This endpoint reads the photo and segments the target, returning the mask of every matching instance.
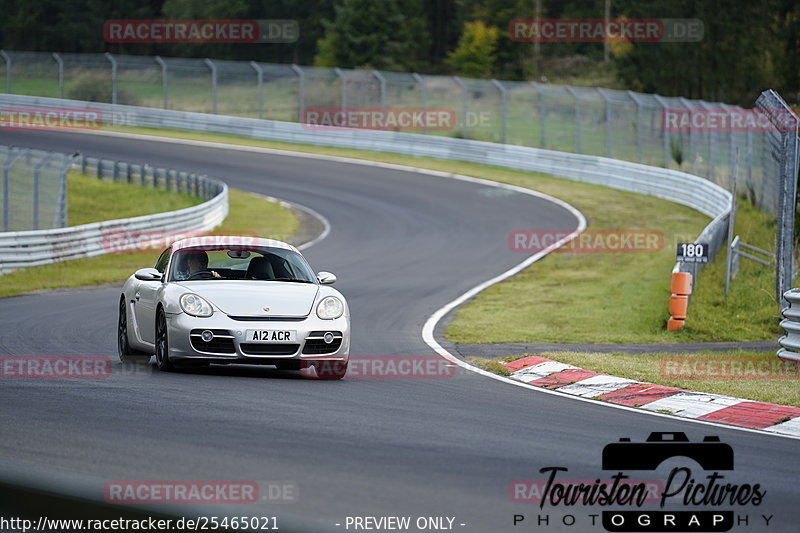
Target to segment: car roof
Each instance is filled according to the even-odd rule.
[[[249,236],[217,235],[208,235],[204,236],[195,236],[175,241],[171,246],[173,252],[181,249],[199,247],[229,247],[240,246],[280,248],[300,253],[295,247],[282,241],[272,239]]]

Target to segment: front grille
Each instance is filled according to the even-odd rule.
[[[219,354],[236,354],[234,342],[234,338],[228,330],[218,329],[209,329],[214,334],[214,338],[209,342],[204,342],[201,337],[202,332],[206,329],[193,329],[190,333],[190,341],[193,348],[199,352]]]
[[[306,342],[303,350],[303,354],[312,355],[327,354],[336,352],[341,346],[343,339],[342,333],[339,331],[330,331],[334,336],[334,340],[330,343],[325,343],[324,338],[326,331],[312,331],[306,339]]]
[[[299,350],[299,344],[273,344],[251,343],[241,343],[240,346],[242,353],[249,355],[293,355]]]
[[[308,317],[292,317],[270,316],[240,316],[228,315],[228,318],[238,321],[276,321],[295,322],[299,322],[303,321]]]

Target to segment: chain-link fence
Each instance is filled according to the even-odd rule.
[[[203,59],[148,57],[104,54],[60,54],[0,51],[0,73],[4,73],[6,93],[55,97],[254,118],[301,122],[314,128],[308,117],[347,116],[350,111],[367,110],[362,116],[379,114],[381,124],[358,122],[354,127],[374,127],[551,149],[632,161],[692,173],[731,190],[732,169],[738,152],[738,186],[754,205],[780,220],[783,208],[780,199],[781,182],[771,170],[774,163],[774,125],[764,121],[765,107],[749,110],[725,104],[607,89],[403,73]],[[390,114],[434,109],[453,120],[413,122],[413,127],[387,125]],[[778,245],[779,254],[791,253]]]
[[[66,174],[73,161],[73,157],[69,155],[14,147],[0,146],[0,165],[2,165],[2,182],[0,186],[2,225],[2,232],[59,228],[67,225],[66,195]]]
[[[789,302],[783,298],[784,293],[793,287],[793,253],[798,167],[798,119],[785,102],[775,91],[762,92],[755,105],[769,120],[772,127],[765,131],[764,140],[764,156],[763,163],[765,176],[775,185],[762,191],[764,202],[769,202],[777,212],[776,267],[776,298],[786,306]]]
[[[687,171],[726,186],[729,180],[736,146],[744,156],[741,172],[751,190],[765,191],[763,168],[763,135],[757,130],[697,127],[692,118],[745,112],[736,106],[626,91],[524,82],[503,81],[365,70],[333,69],[291,65],[200,59],[149,57],[102,54],[67,54],[0,51],[0,69],[7,94],[46,96],[286,121],[302,121],[304,108],[353,109],[443,108],[452,111],[456,121],[447,128],[421,126],[413,131],[603,156]],[[670,128],[669,116],[691,120]]]

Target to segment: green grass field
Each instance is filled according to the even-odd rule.
[[[103,182],[71,172],[68,178],[68,215],[71,225],[75,225],[103,220],[131,217],[178,209],[200,203],[199,199],[185,195],[120,183]],[[39,290],[85,286],[109,283],[121,283],[137,269],[152,266],[160,253],[160,248],[131,252],[111,253],[91,258],[78,259],[14,271],[1,277],[0,298]],[[229,215],[222,224],[213,231],[217,234],[253,234],[283,240],[291,238],[298,230],[298,220],[291,211],[275,203],[254,195],[229,188]]]
[[[776,375],[785,370],[785,377],[761,376],[755,369],[759,366],[749,367],[744,363],[763,363],[770,373],[774,363],[780,363],[773,352],[759,352],[733,351],[724,353],[704,351],[690,354],[675,354],[659,353],[640,355],[617,353],[608,354],[563,352],[545,353],[540,356],[582,368],[645,382],[654,383],[694,391],[726,395],[757,401],[787,405],[800,406],[800,377],[797,373],[797,366],[779,366]],[[712,361],[720,367],[723,363],[742,362],[742,368],[750,372],[745,378],[731,379],[711,379],[702,372],[704,365]],[[496,360],[472,357],[468,359],[475,365],[501,375],[509,375],[509,371]],[[691,373],[685,368],[699,368],[701,372]],[[509,361],[525,356],[513,356],[502,360]],[[703,363],[695,367],[696,360]],[[675,376],[682,373],[681,377]]]
[[[170,192],[165,190],[136,186],[118,182],[100,181],[93,177],[83,175],[72,170],[68,175],[67,185],[68,191],[68,223],[72,226],[107,220],[132,217],[182,209],[203,203],[201,199],[187,194]]]
[[[451,341],[463,343],[509,342],[592,342],[596,343],[663,342],[773,339],[780,333],[778,311],[774,298],[774,271],[743,259],[739,276],[734,281],[729,299],[724,298],[724,253],[698,275],[696,295],[691,297],[685,329],[675,333],[665,331],[671,267],[675,260],[675,241],[692,240],[699,231],[690,231],[693,223],[697,229],[707,222],[700,214],[654,199],[644,201],[632,199],[611,209],[604,207],[612,200],[604,190],[591,197],[565,196],[589,218],[591,228],[650,228],[663,232],[665,246],[659,253],[630,253],[552,254],[514,278],[489,288],[458,310],[446,333]],[[774,248],[774,229],[767,215],[744,204],[737,218],[737,231],[746,242],[768,249]]]

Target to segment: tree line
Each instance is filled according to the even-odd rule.
[[[637,91],[747,105],[765,88],[774,88],[796,105],[800,89],[800,2],[793,0],[514,0],[4,0],[0,29],[0,42],[3,49],[18,50],[201,57],[351,68],[366,67],[387,70],[497,78],[511,80],[567,81],[590,85],[594,82],[585,72],[604,73],[599,82]],[[278,44],[152,44],[107,43],[103,35],[104,21],[113,19],[296,19],[300,29],[297,42]],[[514,19],[602,19],[606,15],[616,19],[699,19],[705,34],[700,42],[543,42],[539,44],[511,40],[508,23]]]

